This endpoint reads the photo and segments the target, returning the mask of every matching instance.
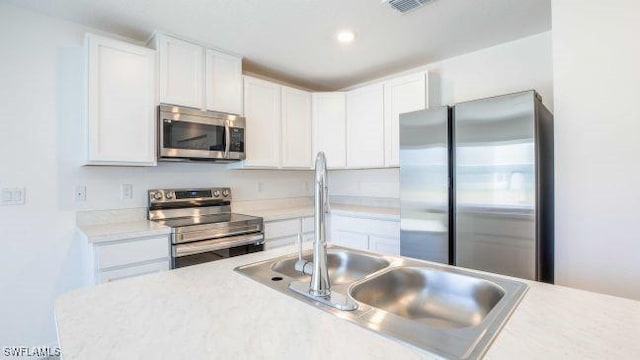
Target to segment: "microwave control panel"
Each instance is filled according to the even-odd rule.
[[[230,140],[231,142],[229,148],[229,152],[240,152],[240,153],[244,152],[244,128],[239,128],[231,127],[230,130]]]

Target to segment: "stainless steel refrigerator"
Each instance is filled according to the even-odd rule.
[[[553,194],[553,116],[543,105],[539,96],[534,90],[461,103],[451,107],[439,107],[400,115],[400,187],[401,209],[401,255],[540,281],[553,282],[554,211]]]

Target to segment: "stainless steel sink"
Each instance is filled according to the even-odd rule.
[[[480,324],[504,296],[505,292],[501,287],[492,282],[463,275],[425,268],[411,267],[398,267],[382,273],[351,288],[350,294],[355,300],[410,320],[419,322],[431,327],[442,328],[458,328],[476,326]]]
[[[328,262],[332,291],[352,298],[359,304],[355,311],[341,311],[299,294],[289,289],[289,282],[311,278],[293,270],[298,255],[294,254],[238,267],[235,271],[276,290],[373,331],[442,357],[456,359],[476,359],[482,357],[527,290],[527,285],[519,281],[458,268],[401,257],[387,256],[335,246],[328,248]],[[303,255],[309,260],[312,255],[308,252]]]
[[[379,257],[357,252],[344,249],[339,250],[329,248],[327,255],[329,276],[332,286],[352,283],[366,276],[389,266],[390,262]],[[311,277],[296,271],[294,266],[298,258],[294,257],[279,261],[273,264],[272,270],[281,274],[297,280],[303,280]],[[307,254],[302,257],[308,261],[312,261],[312,254]]]

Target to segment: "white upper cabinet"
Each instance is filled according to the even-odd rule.
[[[347,92],[347,166],[350,168],[375,168],[384,166],[384,156],[385,152],[384,135],[384,117],[383,84],[375,84]]]
[[[207,49],[205,63],[205,79],[206,109],[210,110],[242,115],[242,59],[213,50]]]
[[[314,142],[312,158],[315,158],[315,154],[321,151],[325,153],[327,160],[327,166],[330,168],[346,168],[346,94],[343,92],[332,92],[330,93],[313,93],[312,100],[313,142]]]
[[[155,35],[151,44],[158,51],[160,102],[175,105],[242,115],[243,106],[242,81],[242,58],[204,47],[198,44],[192,43],[159,33]]]
[[[159,33],[155,38],[155,46],[158,52],[159,58],[159,74],[160,102],[168,104],[191,107],[200,109],[204,108],[203,103],[203,62],[204,58],[203,51],[203,47]]]
[[[155,125],[156,103],[156,53],[150,49],[87,33],[85,40],[86,62],[86,105],[83,124],[86,157],[84,163],[88,165],[109,165],[150,166],[155,165]]]
[[[281,87],[282,105],[282,140],[281,167],[286,168],[304,168],[309,169],[312,165],[312,145],[311,141],[312,137],[311,125],[311,95],[309,92],[283,86]]]
[[[422,72],[398,78],[392,79],[384,83],[384,115],[385,137],[385,166],[390,167],[399,167],[399,115],[403,113],[425,109],[428,105],[428,92],[427,88],[428,80],[428,76],[426,72]]]
[[[246,121],[246,159],[244,163],[244,167],[258,167],[275,168],[280,166],[281,96],[281,89],[280,85],[252,77],[244,76],[244,110]]]

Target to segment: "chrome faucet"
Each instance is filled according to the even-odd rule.
[[[329,208],[328,202],[327,164],[324,152],[319,152],[316,157],[315,166],[314,193],[314,232],[313,255],[313,262],[310,263],[302,259],[301,252],[301,248],[302,240],[299,241],[299,259],[295,265],[295,270],[311,275],[311,280],[309,284],[301,281],[294,281],[290,283],[289,288],[303,295],[314,299],[319,302],[339,309],[348,311],[357,309],[358,305],[354,300],[345,295],[331,292],[331,288],[328,267],[327,247],[325,218]]]
[[[327,249],[325,219],[327,211],[328,186],[327,181],[327,173],[326,158],[323,151],[317,154],[315,163],[314,196],[314,233],[313,256],[313,269],[309,292],[314,296],[326,296],[331,294],[327,262]]]

